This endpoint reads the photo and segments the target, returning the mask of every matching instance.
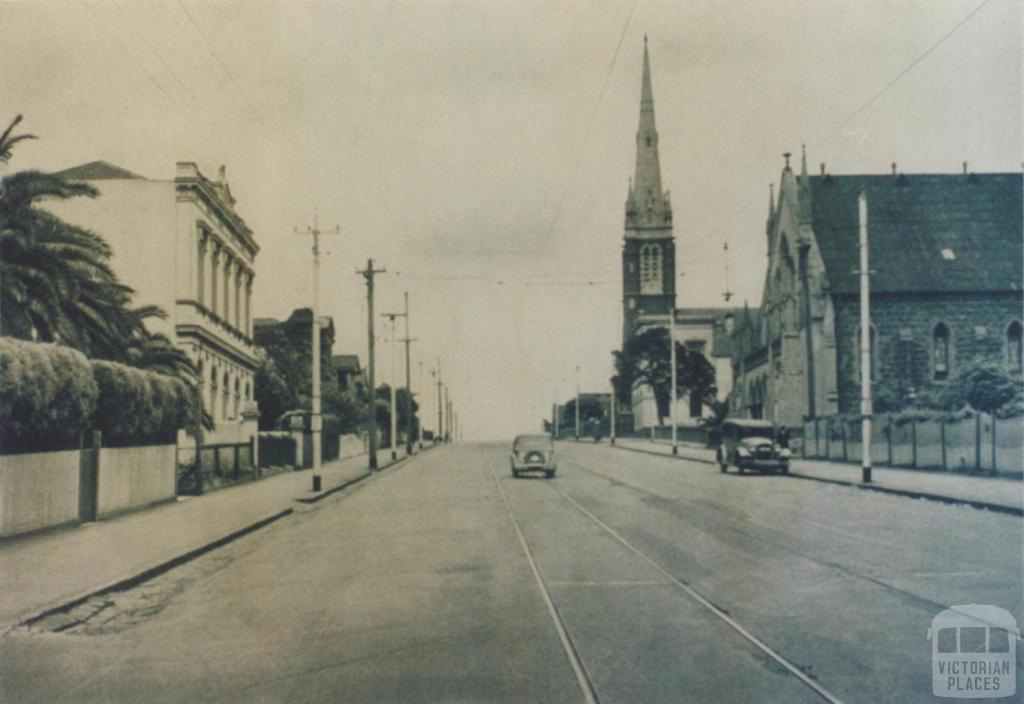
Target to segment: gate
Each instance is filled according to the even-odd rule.
[[[96,520],[98,509],[98,481],[99,457],[101,442],[101,435],[99,431],[92,432],[83,434],[80,451],[79,484],[79,520],[83,522],[91,522]]]

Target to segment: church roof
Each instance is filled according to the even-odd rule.
[[[867,194],[869,247],[872,293],[945,292],[1021,290],[1024,273],[1024,194],[1022,173],[997,173],[989,174],[810,176],[812,228],[834,293],[854,293],[859,290],[858,213],[858,197],[862,191]]]
[[[108,162],[99,160],[66,169],[53,174],[69,180],[83,181],[127,179],[143,179],[145,178]]]

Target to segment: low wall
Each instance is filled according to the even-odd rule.
[[[354,434],[346,434],[340,436],[340,459],[357,456],[367,452],[367,440],[362,436]]]
[[[44,528],[79,521],[79,450],[58,452],[32,453],[0,456],[0,538]]]
[[[97,513],[99,517],[168,500],[176,496],[176,445],[161,445],[118,448],[103,448],[100,452],[98,480]]]

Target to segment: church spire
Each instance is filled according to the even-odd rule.
[[[632,214],[637,216],[640,224],[651,226],[664,226],[671,223],[671,207],[662,188],[658,150],[658,135],[656,130],[654,104],[649,55],[646,36],[645,34],[639,122],[636,143],[636,168],[627,208],[634,210]]]

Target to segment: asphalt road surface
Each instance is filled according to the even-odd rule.
[[[995,604],[1022,618],[1022,526],[1020,518],[785,477],[722,474],[713,466],[583,444],[559,444],[559,473],[554,479],[511,478],[506,444],[440,447],[264,529],[123,593],[108,596],[0,639],[0,699],[6,702],[766,702],[932,702],[929,628],[933,616],[953,604]]]

